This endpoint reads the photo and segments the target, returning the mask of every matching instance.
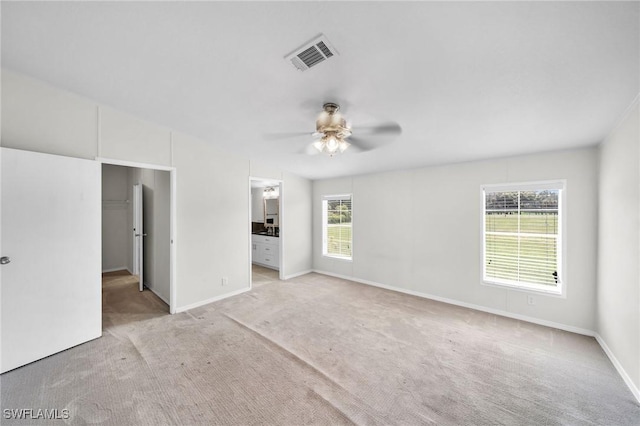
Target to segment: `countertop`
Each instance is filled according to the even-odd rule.
[[[279,236],[280,235],[275,235],[271,234],[271,235],[266,232],[252,232],[252,235],[255,235],[266,236],[278,238]]]

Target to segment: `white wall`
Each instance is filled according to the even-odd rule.
[[[186,135],[174,134],[174,147],[173,164],[178,170],[177,190],[178,228],[178,245],[179,249],[177,270],[180,275],[181,289],[178,295],[178,306],[186,306],[230,292],[246,289],[249,284],[248,266],[250,257],[248,241],[249,229],[247,222],[249,209],[248,190],[249,162],[241,158],[222,152],[210,144]],[[222,287],[221,281],[223,277],[228,277],[228,286]]]
[[[595,330],[597,169],[597,149],[582,149],[403,171],[317,181],[313,182],[313,268],[318,270],[475,306],[561,325],[578,331]],[[567,179],[567,236],[568,258],[566,262],[566,299],[536,294],[534,307],[527,304],[526,293],[481,284],[481,184],[546,180]],[[353,193],[353,262],[329,258],[322,256],[321,198],[325,195]]]
[[[102,168],[102,271],[126,270],[130,262],[127,256],[127,249],[129,240],[127,223],[129,208],[127,189],[127,169],[123,167],[105,164]]]
[[[637,100],[628,115],[601,146],[600,153],[598,283],[597,300],[597,327],[599,335],[627,375],[635,387],[636,397],[640,399],[640,310],[640,136],[640,112]]]
[[[144,270],[143,277],[145,285],[169,305],[170,299],[170,172],[166,171],[146,169],[138,169],[143,189],[143,233],[147,235],[144,238]]]
[[[134,238],[133,227],[134,229],[133,218],[133,186],[138,183],[141,183],[142,179],[142,169],[137,168],[127,167],[127,196],[130,201],[128,205],[127,220],[128,239],[127,246],[127,257],[128,261],[127,266],[129,272],[132,273],[134,269],[133,262]]]
[[[98,156],[106,158],[123,159],[128,161],[167,166],[171,166],[171,131],[167,128],[143,121],[108,107],[99,106],[100,136],[98,150]]]
[[[154,223],[155,216],[154,195],[155,177],[154,170],[148,169],[141,169],[141,175],[143,214],[143,279],[144,283],[147,287],[152,288],[155,281],[155,264],[154,260],[155,254],[155,228]]]
[[[176,167],[177,180],[176,221],[176,307],[178,311],[249,288],[249,228],[247,222],[249,215],[248,196],[250,171],[253,165],[249,160],[221,150],[206,142],[136,118],[14,72],[2,70],[2,146],[90,159],[100,156],[120,160]],[[296,266],[286,268],[293,273],[300,272],[295,269],[311,263],[310,250],[303,250],[287,256],[288,244],[284,254]],[[287,175],[287,179],[296,180],[290,192],[292,199],[304,200],[304,194],[296,194],[295,190],[303,190],[311,184],[307,181]],[[260,176],[282,179],[282,172],[268,167],[254,170]],[[228,277],[228,286],[221,286],[221,277]],[[304,226],[293,223],[291,230]],[[310,240],[303,234],[302,238],[310,245]],[[289,238],[298,238],[294,233]]]
[[[284,182],[282,190],[280,211],[282,215],[281,219],[280,236],[284,238],[283,243],[284,262],[282,275],[286,279],[311,270],[312,266],[312,195],[313,187],[311,181],[296,176],[288,173],[283,173]]]
[[[154,170],[154,210],[155,214],[154,221],[154,280],[150,284],[151,289],[169,305],[170,299],[170,251],[171,247],[170,240],[170,231],[171,227],[170,222],[171,215],[170,194],[170,172],[166,171]]]
[[[2,131],[1,142],[3,147],[89,159],[94,159],[97,153],[98,109],[96,104],[88,100],[45,84],[2,69]]]

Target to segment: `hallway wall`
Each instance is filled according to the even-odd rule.
[[[143,228],[146,235],[144,246],[144,284],[168,304],[170,300],[170,172],[146,169],[141,169],[141,182],[143,186],[143,200],[144,206],[143,221]]]
[[[129,269],[131,261],[128,257],[128,249],[129,236],[127,223],[130,209],[129,197],[127,192],[128,172],[126,167],[104,164],[102,168],[102,271],[106,272],[125,269]]]

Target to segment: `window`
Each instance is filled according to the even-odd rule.
[[[323,255],[333,257],[351,260],[352,256],[352,199],[351,195],[323,196]]]
[[[563,294],[563,213],[564,181],[501,185],[488,185],[483,187],[483,279],[485,283],[495,284],[555,294]]]

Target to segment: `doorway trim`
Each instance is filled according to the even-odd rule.
[[[160,165],[136,162],[100,157],[96,157],[95,160],[100,163],[127,167],[165,171],[170,172],[170,275],[169,279],[170,293],[169,310],[170,314],[176,314],[176,254],[177,232],[176,219],[177,169],[171,166]]]
[[[264,177],[250,176],[248,180],[248,198],[249,202],[248,215],[249,234],[248,239],[248,257],[249,289],[253,289],[252,264],[252,196],[251,192],[252,188],[251,181],[264,181],[277,182],[279,189],[279,220],[280,228],[284,222],[285,224],[284,191],[284,180]],[[279,251],[279,279],[284,281],[284,241],[286,230],[286,223],[285,225],[285,231],[280,230],[278,239]]]

